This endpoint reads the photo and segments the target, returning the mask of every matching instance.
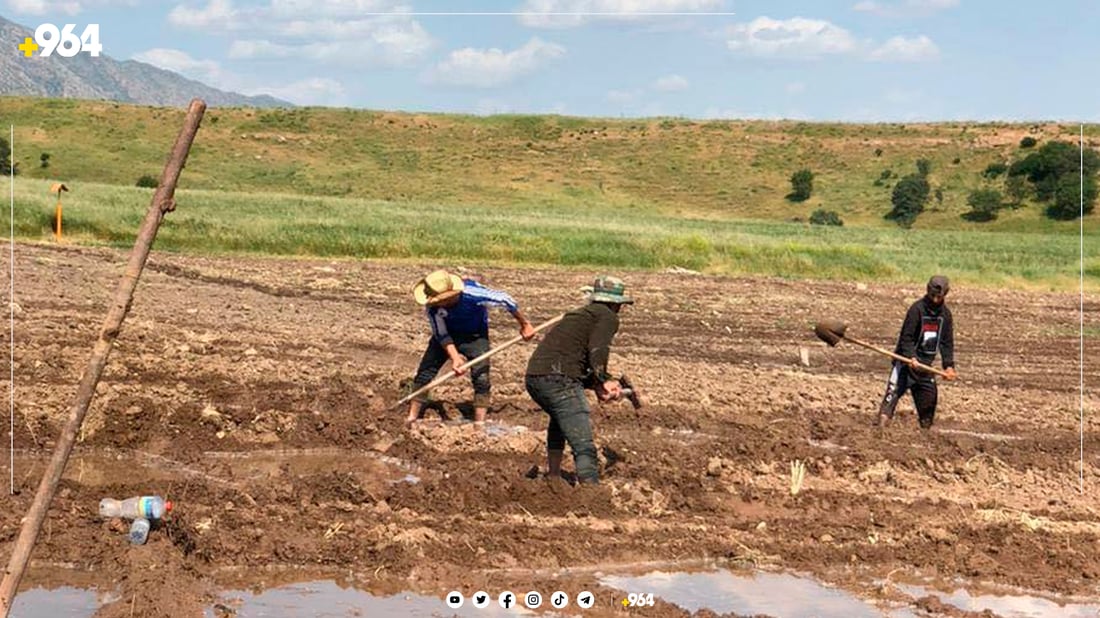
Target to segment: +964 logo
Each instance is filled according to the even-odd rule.
[[[93,57],[98,57],[103,47],[99,41],[99,24],[88,24],[79,36],[75,32],[76,24],[66,24],[60,28],[51,23],[43,23],[36,28],[33,39],[27,36],[18,48],[24,57],[32,57],[37,51],[39,56],[46,57],[56,54],[62,57],[73,57],[80,53],[87,53]]]

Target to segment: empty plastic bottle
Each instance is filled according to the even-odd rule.
[[[141,496],[120,500],[106,498],[100,501],[99,511],[100,517],[120,517],[128,519],[144,518],[149,519],[162,519],[172,508],[172,503],[158,496]]]
[[[137,518],[132,523],[129,534],[130,542],[135,545],[142,545],[146,543],[150,527],[150,523],[148,519],[142,518]]]

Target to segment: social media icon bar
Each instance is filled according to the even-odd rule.
[[[550,598],[550,602],[553,607],[559,609],[566,607],[569,601],[569,595],[561,591],[555,591]]]
[[[486,608],[490,604],[491,600],[490,595],[483,591],[478,591],[472,595],[471,600],[475,608]]]
[[[593,607],[595,603],[595,599],[593,594],[587,591],[583,591],[577,595],[576,602],[579,607],[583,609],[588,609]]]
[[[510,591],[504,591],[499,594],[498,599],[499,606],[505,609],[511,609],[517,605],[517,597]]]
[[[452,591],[446,595],[446,601],[449,608],[456,609],[462,607],[464,600],[463,595],[458,591]]]
[[[542,597],[540,593],[536,591],[529,591],[524,598],[524,603],[528,609],[536,609],[542,605]]]

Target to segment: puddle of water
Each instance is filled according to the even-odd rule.
[[[602,584],[622,590],[627,593],[649,593],[693,613],[705,609],[721,614],[732,613],[743,615],[762,614],[782,618],[882,618],[884,611],[844,591],[827,587],[814,580],[787,574],[762,573],[736,574],[728,569],[709,572],[696,573],[656,571],[642,576],[607,576],[601,579]]]
[[[1061,603],[1045,598],[1027,595],[972,594],[964,589],[957,589],[949,594],[914,585],[895,584],[897,588],[915,599],[921,598],[930,594],[936,596],[943,602],[964,610],[978,612],[988,610],[1004,618],[1097,618],[1100,614],[1100,602],[1093,604],[1071,603]]]
[[[48,590],[43,588],[32,588],[19,593],[15,598],[9,614],[10,618],[53,618],[60,616],[75,618],[84,618],[93,616],[100,606],[110,601],[106,596],[99,594],[96,591],[64,586]]]
[[[504,609],[496,602],[499,591],[485,590],[490,596],[490,605],[481,609],[474,607],[470,598],[465,599],[461,608],[451,610],[441,596],[436,597],[407,593],[384,596],[376,596],[364,591],[339,585],[333,581],[313,581],[269,589],[259,594],[240,591],[225,591],[222,603],[236,610],[235,618],[344,618],[351,617],[404,618],[408,616],[423,616],[498,617],[534,614],[523,607]],[[206,618],[213,618],[217,615],[212,608],[205,611]]]

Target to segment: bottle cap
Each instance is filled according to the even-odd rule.
[[[167,513],[171,511],[174,504],[170,501],[165,501],[165,513]]]

